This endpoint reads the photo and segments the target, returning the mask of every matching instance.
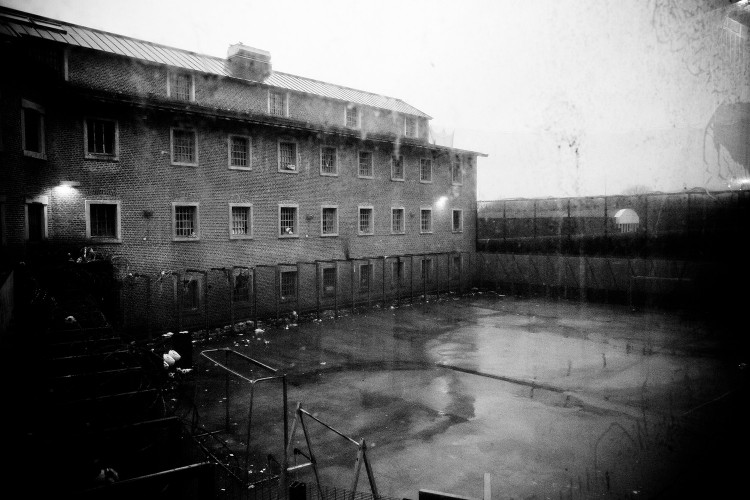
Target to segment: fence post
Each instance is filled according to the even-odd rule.
[[[386,303],[386,256],[382,256],[382,304],[384,309],[385,309]]]
[[[440,254],[439,253],[435,255],[436,265],[436,301],[440,302],[439,301],[440,295],[440,274],[439,270],[440,266]]]
[[[355,261],[351,259],[351,295],[352,311],[352,315],[356,314],[355,313],[355,287]]]
[[[320,263],[316,261],[315,264],[315,277],[316,299],[316,303],[317,319],[320,320],[320,308],[321,304],[320,297]]]
[[[335,260],[334,263],[335,274],[334,287],[334,319],[338,319],[338,283],[339,279],[338,266],[338,260]]]

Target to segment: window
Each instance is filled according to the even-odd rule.
[[[359,266],[360,276],[360,292],[367,292],[372,285],[373,269],[373,265],[369,263],[367,264],[362,264]]]
[[[462,260],[460,255],[457,255],[452,257],[452,267],[453,267],[452,271],[455,275],[459,275],[461,271],[461,264]]]
[[[297,170],[298,157],[297,152],[297,144],[293,142],[280,141],[278,147],[278,156],[279,162],[278,167],[279,171],[284,172],[295,173]]]
[[[282,92],[270,91],[269,89],[268,110],[270,115],[279,116],[285,117],[288,116],[288,105],[287,95]]]
[[[345,123],[346,127],[351,128],[359,128],[360,124],[359,108],[352,106],[347,106],[345,113]]]
[[[118,156],[118,126],[117,121],[113,120],[90,118],[85,118],[84,126],[85,157],[89,159],[105,159],[116,160]]]
[[[424,234],[427,233],[432,233],[432,210],[427,208],[421,208],[420,211],[420,233]]]
[[[338,211],[337,206],[327,206],[325,205],[321,207],[321,236],[338,236]]]
[[[290,300],[296,298],[297,278],[297,271],[282,271],[280,274],[280,291],[282,300]]]
[[[320,173],[322,175],[338,175],[337,168],[337,151],[335,147],[323,146],[321,149],[320,156],[321,160]]]
[[[373,235],[373,208],[369,206],[359,206],[358,229],[358,235]]]
[[[404,181],[403,155],[393,155],[391,159],[391,179],[398,181]]]
[[[427,258],[421,260],[421,274],[420,279],[424,281],[430,281],[432,273],[432,259]]]
[[[228,140],[228,152],[229,150],[228,164],[230,169],[243,170],[250,170],[252,166],[251,163],[251,141],[250,137],[237,135],[229,135]]]
[[[170,71],[168,79],[168,96],[174,99],[184,101],[195,101],[194,88],[194,78],[192,74],[183,72]]]
[[[452,209],[452,232],[459,233],[463,231],[463,211],[460,209]]]
[[[48,197],[38,197],[33,199],[27,199],[25,206],[25,239],[30,242],[37,242],[45,240],[48,236],[47,225],[48,215],[47,217]]]
[[[294,204],[288,204],[286,205],[279,205],[279,237],[285,238],[298,237],[298,205]]]
[[[396,286],[398,285],[402,285],[404,281],[404,261],[393,261],[391,264],[391,270],[392,272],[391,277],[391,281],[392,285]]]
[[[249,203],[229,203],[229,210],[230,222],[229,233],[230,239],[251,239],[253,236],[253,205]]]
[[[326,296],[334,296],[336,289],[336,267],[328,267],[322,269],[323,279],[323,294]]]
[[[173,240],[178,241],[191,241],[199,239],[199,207],[198,203],[173,203]]]
[[[404,135],[407,137],[417,137],[417,122],[415,118],[409,117],[404,117]]]
[[[248,302],[250,298],[251,280],[250,269],[233,269],[233,276],[234,282],[233,286],[232,299],[235,302]]]
[[[30,101],[22,99],[22,112],[21,116],[22,122],[22,145],[25,156],[41,159],[46,159],[45,134],[44,118],[45,114],[44,108]]]
[[[359,151],[358,156],[358,173],[359,177],[366,178],[373,178],[373,156],[371,152],[367,151]]]
[[[200,280],[190,278],[183,280],[182,293],[182,310],[197,310],[200,306]]]
[[[171,128],[171,163],[174,165],[197,166],[198,162],[197,155],[197,142],[196,131],[187,129]]]
[[[462,185],[462,176],[461,159],[457,155],[451,165],[451,170],[452,184],[457,185]]]
[[[109,201],[87,200],[85,202],[86,215],[86,238],[99,240],[120,241],[121,233],[120,227],[121,209],[119,201]]]
[[[424,182],[427,183],[432,182],[432,159],[420,159],[420,182]]]
[[[404,208],[399,207],[397,208],[392,208],[392,219],[391,234],[405,234]]]

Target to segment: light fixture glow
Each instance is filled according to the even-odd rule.
[[[446,196],[442,196],[436,200],[436,206],[439,208],[443,208],[445,205],[448,199],[448,197]]]

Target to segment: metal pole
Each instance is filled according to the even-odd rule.
[[[229,382],[229,372],[225,370],[225,431],[229,432],[230,428],[229,409],[229,389],[230,391]],[[225,365],[228,366],[229,364],[229,351],[227,348],[225,351]]]
[[[257,306],[257,280],[256,267],[252,267],[252,282],[253,304],[254,328],[257,328],[258,315]]]
[[[414,255],[410,255],[410,304],[413,304],[413,269]]]
[[[280,291],[280,268],[277,264],[275,267],[275,298],[276,316],[276,320],[279,321],[279,313]]]
[[[368,308],[371,308],[371,295],[372,281],[374,277],[374,268],[372,264],[370,259],[368,259],[366,267],[368,275],[367,284],[367,294]]]
[[[439,301],[440,295],[440,275],[439,271],[440,265],[440,254],[436,254],[435,258],[436,262],[436,300]]]
[[[385,308],[386,304],[386,256],[382,256],[382,300],[383,308]]]
[[[447,279],[447,293],[450,294],[451,290],[452,273],[452,269],[453,261],[454,257],[452,251],[447,254],[448,256]]]
[[[427,294],[426,287],[427,275],[429,271],[427,265],[426,254],[423,254],[422,257],[421,271],[423,284],[423,301],[427,303]]]
[[[320,263],[316,261],[315,266],[316,266],[315,273],[316,298],[317,312],[317,319],[320,320],[320,309],[321,305],[320,294],[321,294],[320,289]]]
[[[338,319],[338,261],[334,261],[335,276],[334,287],[334,319]]]
[[[299,285],[301,280],[300,277],[300,265],[296,264],[295,268],[296,268],[296,281],[295,285],[296,303],[296,307],[297,311],[296,311],[299,315],[300,309],[300,300]]]
[[[401,276],[401,256],[397,256],[397,263],[395,275],[397,300],[397,307],[400,307],[400,302]]]
[[[351,262],[351,295],[352,311],[352,315],[356,314],[355,313],[355,287],[355,262],[353,259]]]

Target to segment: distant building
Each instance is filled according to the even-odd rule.
[[[270,53],[240,44],[231,45],[225,60],[0,7],[0,51],[4,76],[0,86],[0,215],[4,258],[19,258],[42,245],[79,242],[125,261],[127,272],[153,275],[164,303],[180,302],[180,312],[193,311],[200,322],[209,279],[184,279],[187,270],[231,269],[235,298],[243,298],[244,268],[295,262],[475,250],[477,153],[433,144],[428,140],[430,116],[398,99],[274,71]],[[300,283],[295,269],[279,275],[279,296],[289,298]],[[164,291],[162,277],[175,275],[187,283],[182,294]],[[177,314],[164,305],[159,321],[166,324]],[[328,291],[334,278],[324,268],[322,279]]]

